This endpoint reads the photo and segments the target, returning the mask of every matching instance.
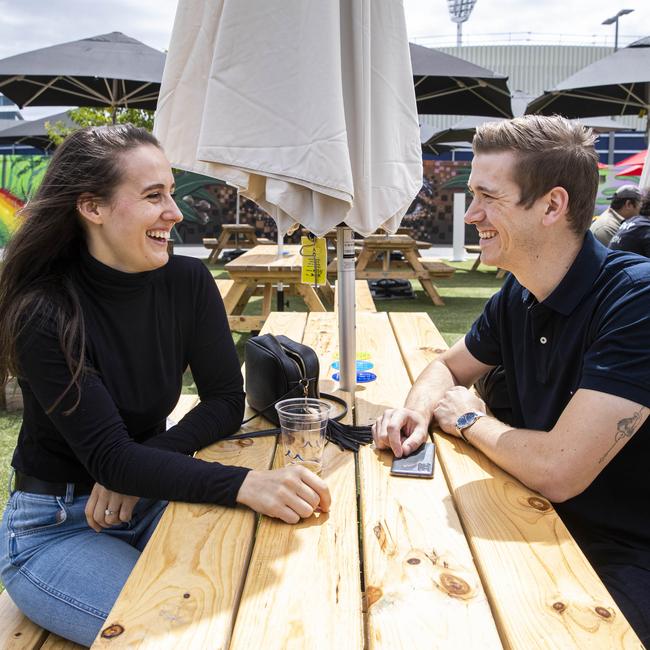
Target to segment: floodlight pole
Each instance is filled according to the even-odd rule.
[[[621,9],[616,15],[609,18],[602,22],[603,25],[609,25],[613,23],[615,24],[615,29],[614,52],[618,50],[619,19],[619,18],[634,11],[633,9]],[[608,141],[608,159],[607,163],[610,167],[614,165],[615,137],[615,132],[610,130]]]
[[[477,0],[447,0],[448,8],[451,20],[457,24],[457,47],[460,48],[462,44],[462,23],[468,20],[469,17]]]
[[[615,32],[614,51],[616,52],[618,48],[619,19],[621,16],[626,15],[633,12],[635,9],[622,9],[615,15],[607,19],[602,22],[603,25],[609,25],[613,23],[615,24]]]

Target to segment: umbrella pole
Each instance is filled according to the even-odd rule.
[[[278,282],[277,287],[277,311],[284,311],[284,288],[282,282]],[[281,233],[279,225],[278,224],[277,233],[277,256],[279,260],[283,255],[283,236]]]
[[[351,228],[343,226],[337,226],[337,266],[338,300],[339,359],[340,363],[340,388],[351,393],[351,401],[354,402],[354,392],[356,381],[356,343],[355,320],[355,260],[353,232]]]

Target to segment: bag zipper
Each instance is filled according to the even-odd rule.
[[[308,397],[308,391],[309,381],[306,375],[306,368],[302,359],[299,355],[280,343],[280,346],[290,360],[296,365],[301,376],[299,383],[302,384],[304,397]]]

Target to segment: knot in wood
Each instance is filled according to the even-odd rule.
[[[531,497],[527,500],[530,506],[539,511],[545,512],[551,509],[551,506],[549,502],[541,498],[537,497]]]
[[[190,598],[190,593],[187,593],[187,592],[183,594],[183,598],[188,599]]]
[[[599,606],[598,605],[595,609],[596,613],[603,618],[607,619],[612,617],[610,616],[612,616],[611,612],[607,609],[603,607]]]
[[[387,543],[386,533],[381,523],[379,523],[374,526],[373,531],[377,539],[379,544],[382,551],[385,551]]]
[[[461,578],[452,574],[446,573],[442,573],[440,578],[443,588],[452,595],[461,596],[468,594],[470,590],[468,583]]]
[[[377,587],[372,586],[368,586],[366,590],[366,595],[367,607],[369,608],[382,597],[383,593],[381,589]]]
[[[561,613],[566,610],[566,605],[563,603],[558,601],[558,602],[553,603],[552,608],[559,613]]]
[[[246,447],[251,446],[254,444],[254,440],[250,438],[245,438],[237,441],[237,444],[241,447]]]
[[[101,635],[102,638],[111,639],[121,635],[125,631],[123,626],[119,624],[113,624],[103,629]]]
[[[416,558],[409,558],[407,561],[408,564],[412,565],[416,565],[420,563],[421,561],[420,559]]]

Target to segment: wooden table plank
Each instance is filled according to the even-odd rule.
[[[360,475],[364,564],[366,587],[368,648],[501,648],[498,634],[442,473],[438,467],[432,480],[390,477],[391,453],[364,446],[360,453]],[[370,354],[378,380],[367,384],[356,395],[357,423],[370,423],[387,408],[403,402],[411,384],[386,313],[359,313],[357,317],[357,341],[363,341],[363,350]]]
[[[359,568],[355,470],[354,455],[349,452],[341,452],[335,445],[327,444],[322,477],[328,483],[332,496],[332,507],[330,513],[311,518],[296,525],[290,525],[265,517],[261,519],[230,649],[234,650],[254,648],[363,648],[363,636]],[[335,314],[329,313],[312,313],[309,317],[303,341],[318,352],[321,363],[321,390],[331,392],[335,385],[327,378],[337,347]],[[274,466],[282,466],[282,455],[278,449]]]
[[[438,433],[435,437],[440,464],[444,471],[491,604],[504,644],[508,647],[528,650],[534,648],[640,648],[640,643],[613,600],[548,501],[502,470],[478,451],[457,438]],[[446,348],[445,343],[425,313],[416,320],[407,317],[412,315],[394,313],[390,317],[411,376],[415,378],[434,357]]]
[[[0,648],[10,650],[29,650],[40,648],[49,633],[27,618],[12,601],[8,593],[2,592],[0,596],[0,630]]]
[[[108,617],[106,627],[119,624],[125,631],[109,640],[98,635],[93,648],[120,647],[150,648],[157,650],[185,648],[224,648],[228,645],[252,547],[257,517],[252,511],[244,507],[230,508],[205,504],[172,503],[168,507]],[[275,448],[275,437],[216,443],[198,453],[198,457],[205,460],[264,469],[270,468]],[[306,314],[287,314],[271,315],[265,326],[264,332],[284,333],[299,341],[302,337],[306,320]],[[264,419],[258,418],[245,427],[250,430],[271,426]]]

